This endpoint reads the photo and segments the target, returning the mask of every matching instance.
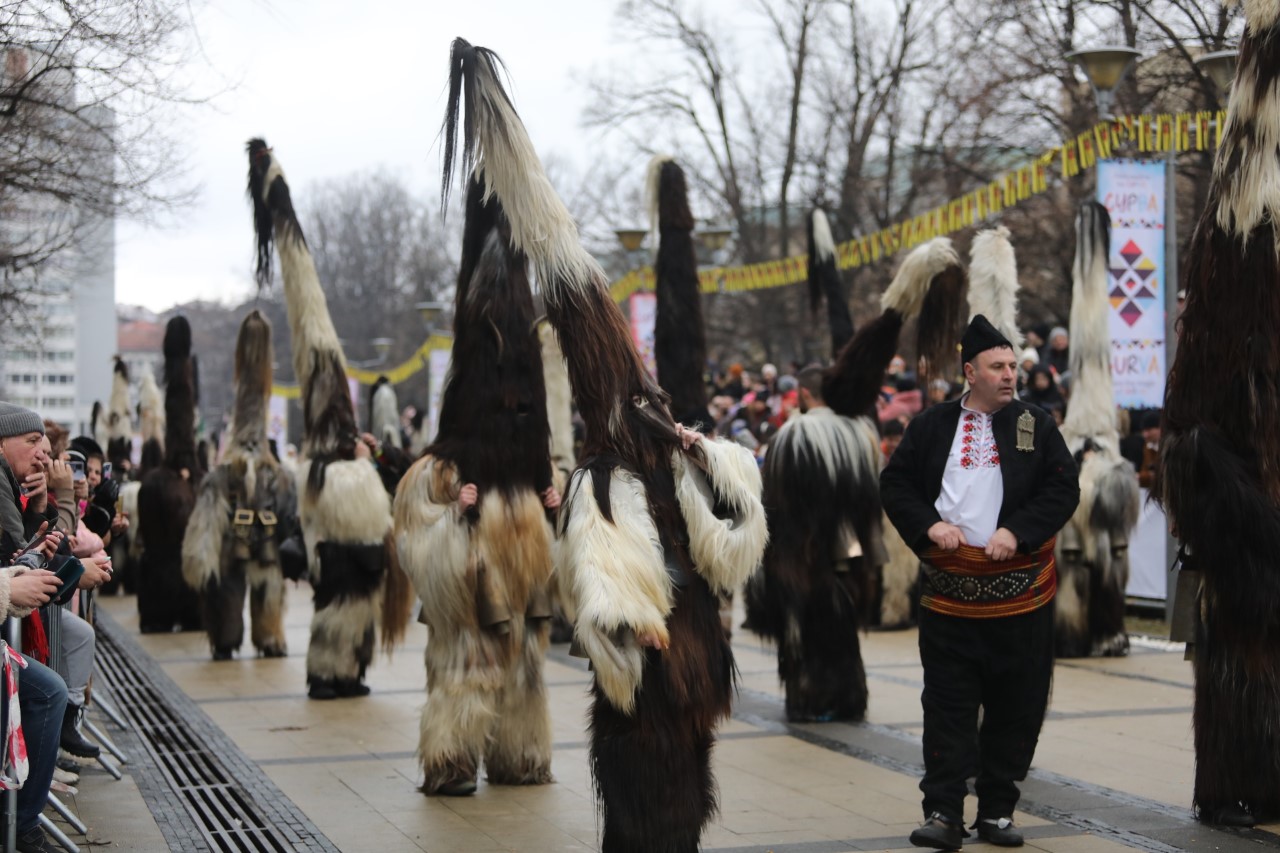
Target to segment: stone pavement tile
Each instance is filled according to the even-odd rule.
[[[1071,836],[1034,839],[1028,839],[1025,849],[1041,850],[1047,853],[1123,853],[1133,849],[1117,842],[1089,834]],[[995,850],[1000,849],[989,845],[982,845],[983,849]],[[970,849],[968,845],[964,849]]]
[[[131,850],[166,850],[168,845],[159,827],[151,815],[139,789],[125,765],[122,779],[117,781],[104,774],[84,774],[78,787],[79,793],[73,797],[57,794],[87,825],[89,845]],[[58,824],[67,832],[67,825],[58,820]],[[73,833],[68,832],[73,841],[78,840]]]

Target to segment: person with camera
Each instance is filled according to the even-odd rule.
[[[48,532],[48,486],[44,469],[43,423],[34,411],[8,403],[0,403],[0,486],[9,490],[0,496],[0,602],[0,615],[22,618],[57,595],[62,581],[45,567],[63,540],[60,531]],[[23,853],[55,851],[39,824],[39,817],[47,801],[60,742],[59,731],[67,702],[67,686],[55,672],[25,655],[10,655],[18,671],[18,698],[27,755],[27,775],[17,794],[17,850]]]
[[[97,493],[108,491],[100,484],[83,518],[78,516],[79,503],[75,497],[77,485],[87,484],[86,467],[78,451],[65,451],[62,459],[53,458],[47,435],[43,440],[47,457],[45,471],[60,525],[67,517],[66,506],[71,506],[73,522],[66,527],[68,534],[59,554],[64,558],[72,557],[78,560],[83,569],[76,583],[78,590],[91,591],[111,580],[112,567],[103,542],[110,537],[111,515],[99,505]],[[61,635],[59,660],[52,662],[68,685],[68,704],[64,715],[60,738],[61,748],[79,758],[96,759],[100,754],[100,747],[84,738],[79,729],[85,698],[85,691],[91,676],[96,644],[94,628],[71,607],[59,613]]]

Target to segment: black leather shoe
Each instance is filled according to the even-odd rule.
[[[1238,802],[1206,812],[1202,812],[1201,822],[1214,825],[1239,828],[1251,828],[1255,826],[1257,820],[1245,804]]]
[[[84,739],[77,727],[81,707],[67,703],[60,735],[60,747],[67,752],[78,757],[88,759],[97,759],[102,751],[99,746]]]
[[[935,811],[922,825],[910,834],[909,839],[913,846],[945,850],[960,850],[963,844],[963,839],[968,836],[960,822],[950,820]]]
[[[1021,847],[1024,843],[1023,835],[1018,831],[1011,818],[1006,817],[995,819],[979,819],[975,825],[979,839],[987,842],[996,846],[1009,847]]]
[[[338,697],[342,698],[363,697],[369,695],[371,691],[369,686],[356,679],[337,679],[333,685]]]
[[[233,655],[233,649],[230,647],[214,647],[212,651],[212,659],[215,661],[227,661],[232,659]]]
[[[446,783],[438,788],[434,793],[443,796],[459,797],[473,795],[477,789],[477,785],[475,779],[461,779]]]

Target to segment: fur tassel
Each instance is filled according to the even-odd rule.
[[[689,533],[690,551],[695,567],[717,594],[730,595],[738,589],[758,566],[768,539],[768,530],[760,497],[762,486],[759,469],[751,453],[736,443],[704,439],[700,443],[705,461],[705,472],[680,452],[673,453],[677,499]]]
[[[1107,209],[1097,202],[1088,202],[1081,206],[1076,221],[1076,253],[1073,265],[1073,290],[1070,321],[1072,394],[1062,434],[1072,452],[1080,450],[1086,438],[1106,449],[1111,458],[1118,458],[1119,446],[1111,372],[1111,346],[1109,328],[1108,272],[1110,221]]]
[[[303,232],[293,207],[289,186],[274,153],[261,138],[249,141],[249,194],[253,205],[257,252],[257,276],[260,288],[271,283],[273,243],[279,255],[289,322],[294,372],[302,388],[304,429],[303,455],[322,461],[335,457],[350,458],[358,430],[346,380],[346,363]],[[309,488],[319,484],[309,479]]]
[[[836,247],[827,216],[821,208],[815,208],[810,215],[808,223],[808,284],[811,310],[815,312],[825,296],[827,307],[828,324],[831,336],[833,357],[838,355],[854,334],[854,326],[843,291],[840,273],[837,266]]]
[[[824,377],[823,394],[826,404],[838,413],[850,417],[871,414],[889,363],[897,352],[900,332],[906,320],[921,314],[919,349],[922,357],[931,365],[946,362],[948,353],[954,352],[959,322],[959,307],[964,291],[964,275],[949,238],[936,238],[910,252],[880,300],[885,312],[880,317],[863,327],[840,353]]]
[[[399,449],[403,446],[400,428],[398,399],[394,387],[385,376],[380,376],[375,384],[370,399],[370,411],[369,428],[371,433],[381,442]]]
[[[636,634],[651,633],[664,644],[670,640],[665,620],[673,607],[673,594],[657,530],[649,514],[648,503],[641,483],[625,470],[615,469],[604,483],[609,492],[602,497],[610,508],[610,519],[602,514],[592,473],[584,469],[574,474],[561,517],[567,519],[563,532],[567,588],[577,615],[575,634],[593,663],[598,685],[614,706],[627,715],[635,708],[635,693],[641,682],[644,655],[636,641]]]
[[[265,453],[267,448],[267,410],[273,378],[272,362],[271,327],[265,316],[255,309],[243,319],[239,329],[235,353],[235,376],[236,388],[232,427],[232,442],[251,451],[260,450]]]
[[[220,467],[209,474],[202,482],[182,542],[182,573],[187,585],[198,593],[203,593],[210,582],[220,579],[225,538],[231,513],[231,507],[228,501],[229,486],[225,468]]]
[[[412,466],[399,485],[394,503],[396,546],[400,564],[412,582],[423,603],[423,619],[435,630],[444,630],[449,626],[475,624],[474,579],[470,574],[470,538],[466,523],[457,510],[456,499],[461,486],[453,466],[425,455]]]
[[[380,642],[384,653],[390,657],[396,645],[402,642],[406,633],[415,600],[412,584],[400,563],[393,531],[389,530],[384,538],[385,547],[386,573],[381,592],[380,621]]]
[[[511,225],[510,245],[529,256],[541,286],[548,317],[559,333],[579,409],[587,427],[587,449],[592,452],[613,452],[649,471],[664,463],[678,439],[662,393],[648,375],[631,340],[626,321],[608,293],[606,273],[580,243],[575,222],[553,189],[523,125],[498,79],[499,60],[493,52],[456,38],[452,48],[449,105],[445,122],[444,191],[447,196],[457,159],[483,183],[485,195],[499,198]],[[662,439],[651,443],[638,434],[636,421],[655,426]],[[463,150],[458,158],[456,136],[463,125]],[[465,116],[459,107],[465,90],[467,105]],[[643,406],[650,410],[632,417]]]
[[[970,285],[969,292],[970,319],[979,314],[985,315],[1000,333],[1013,344],[1014,351],[1019,353],[1023,344],[1023,337],[1017,326],[1017,292],[1019,288],[1014,250],[1009,240],[1010,232],[1003,225],[977,233],[973,240],[969,272]]]
[[[913,623],[912,604],[912,592],[918,581],[920,569],[920,559],[902,538],[895,526],[883,515],[880,524],[888,560],[881,569],[882,585],[880,616],[880,626],[882,630],[908,627]]]
[[[105,441],[99,441],[99,445],[106,451],[108,461],[118,467],[131,456],[131,442],[132,432],[131,409],[129,398],[129,376],[127,366],[117,355],[115,360],[109,406],[104,425]]]
[[[204,472],[196,451],[195,421],[196,417],[196,396],[193,360],[191,354],[192,339],[190,326],[185,317],[177,316],[169,319],[164,337],[165,427],[164,453],[166,466],[174,471],[188,469],[192,483],[198,483]]]
[[[139,391],[140,430],[143,443],[152,440],[161,441],[165,431],[165,420],[163,396],[152,372],[146,371],[142,378]]]
[[[538,333],[541,349],[547,411],[550,431],[551,461],[554,468],[566,477],[566,481],[556,485],[562,493],[567,482],[567,476],[575,466],[574,439],[572,417],[572,395],[567,367],[554,327],[544,320],[538,323]]]
[[[693,241],[694,220],[689,207],[684,171],[670,157],[654,157],[650,165],[647,191],[654,227],[660,237],[654,266],[657,304],[654,345],[658,380],[670,397],[670,407],[677,420],[690,426],[707,421],[707,391],[703,376],[706,360],[706,350],[696,253]]]

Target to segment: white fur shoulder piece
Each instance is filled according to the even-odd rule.
[[[672,608],[672,590],[659,538],[642,484],[630,473],[616,468],[610,475],[608,496],[613,521],[605,519],[598,506],[590,473],[579,471],[572,477],[564,510],[568,519],[563,532],[561,558],[567,587],[577,614],[575,632],[593,664],[598,684],[614,706],[625,713],[632,712],[645,658],[635,639],[638,634],[653,634],[664,643],[669,639],[665,621]]]
[[[677,499],[689,533],[691,554],[695,568],[717,592],[728,593],[740,586],[760,564],[769,535],[761,498],[762,482],[758,467],[751,453],[739,445],[725,441],[704,439],[700,442],[707,464],[706,473],[690,462],[682,452],[676,451],[673,455]],[[730,517],[722,519],[713,512],[717,498]]]

